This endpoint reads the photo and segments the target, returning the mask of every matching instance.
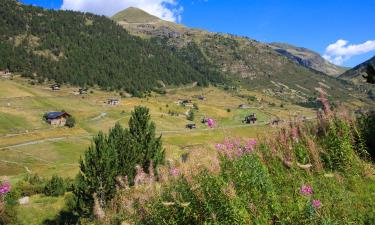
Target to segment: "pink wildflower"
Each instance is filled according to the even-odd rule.
[[[224,146],[223,144],[219,144],[219,143],[215,145],[215,148],[220,151],[221,150],[223,150]]]
[[[311,186],[306,185],[302,185],[300,189],[300,193],[303,195],[304,195],[308,196],[313,194],[313,190]]]
[[[216,126],[216,122],[212,119],[208,119],[207,122],[208,126],[211,128],[215,127]]]
[[[321,206],[321,201],[316,199],[312,200],[312,206],[316,209],[320,208]]]
[[[298,140],[298,128],[294,127],[292,128],[291,129],[291,135],[293,140]]]
[[[180,170],[178,168],[174,168],[170,170],[170,173],[171,175],[176,177],[180,175]]]
[[[257,143],[258,142],[254,139],[250,139],[246,144],[245,149],[247,152],[251,152],[253,151],[255,146]]]
[[[1,187],[0,185],[0,195],[3,195],[9,192],[11,188],[10,184],[8,183],[10,182],[4,182],[4,185],[3,183]]]

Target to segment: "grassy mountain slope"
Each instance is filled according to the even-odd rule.
[[[247,88],[256,89],[274,96],[299,102],[304,102],[316,95],[316,89],[323,86],[329,93],[332,97],[349,98],[347,91],[348,85],[317,71],[303,66],[277,52],[267,44],[261,43],[251,39],[227,34],[222,34],[209,32],[197,29],[188,28],[181,25],[161,20],[148,19],[148,15],[143,23],[139,23],[140,19],[136,18],[137,22],[133,22],[130,20],[123,20],[120,18],[127,18],[126,14],[133,11],[135,9],[127,9],[114,16],[112,19],[116,21],[131,33],[137,35],[148,38],[162,38],[170,48],[178,53],[183,52],[192,52],[192,49],[200,55],[215,68],[216,68],[227,76],[238,81]],[[137,14],[145,16],[145,12]]]
[[[339,76],[346,71],[346,68],[334,65],[326,60],[319,54],[306,48],[298,47],[289,44],[283,43],[271,43],[270,46],[276,50],[276,51],[292,60],[301,65],[335,77]]]
[[[340,74],[339,78],[347,80],[352,80],[353,82],[360,83],[364,83],[365,81],[366,80],[362,77],[366,72],[367,65],[371,64],[372,65],[375,67],[375,56],[365,62],[358,65],[352,69],[347,71],[341,75]]]
[[[25,76],[38,78],[41,82],[47,78],[62,83],[69,83],[77,85],[97,85],[109,89],[121,89],[134,94],[158,88],[161,82],[167,85],[177,85],[197,82],[202,85],[206,85],[209,81],[205,75],[199,72],[181,60],[172,52],[162,46],[155,45],[150,42],[131,35],[111,20],[105,17],[91,14],[68,11],[56,11],[23,5],[13,0],[4,0],[0,9],[0,70],[9,69],[13,72],[20,72]]]

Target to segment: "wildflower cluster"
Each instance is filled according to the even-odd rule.
[[[232,159],[240,157],[244,155],[244,154],[248,154],[253,152],[257,142],[255,139],[250,139],[245,142],[244,142],[239,139],[226,139],[223,144],[219,143],[215,145],[215,147],[220,154],[230,159]]]
[[[10,190],[11,186],[10,187],[9,181],[8,183],[7,181],[3,183],[0,187],[0,196],[7,194]]]
[[[306,185],[302,185],[300,189],[300,192],[302,195],[309,196],[313,194],[313,190],[311,186]]]
[[[312,196],[313,192],[313,188],[311,186],[307,185],[302,185],[300,189],[300,193],[305,196],[309,196],[308,197]],[[322,206],[321,201],[317,199],[313,199],[310,203],[313,208],[317,210],[318,209]]]

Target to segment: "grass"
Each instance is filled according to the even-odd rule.
[[[30,203],[27,205],[21,205],[17,207],[17,217],[18,223],[23,225],[34,224],[43,224],[44,221],[48,219],[53,220],[59,212],[64,204],[64,197],[48,197],[41,195],[36,195],[31,197],[30,198]]]
[[[74,177],[78,171],[78,161],[80,157],[90,144],[91,137],[101,130],[106,131],[118,122],[126,126],[131,112],[136,105],[143,105],[150,108],[151,116],[157,127],[157,133],[162,134],[167,159],[172,161],[180,158],[181,154],[199,152],[201,161],[196,163],[207,163],[212,154],[214,144],[221,141],[226,137],[259,137],[268,134],[272,127],[263,124],[276,117],[288,120],[296,114],[308,116],[314,116],[316,112],[255,91],[241,90],[237,92],[228,92],[212,87],[207,88],[193,87],[170,90],[166,96],[155,95],[146,99],[132,98],[123,98],[119,106],[109,106],[104,103],[107,98],[114,97],[119,97],[118,93],[104,92],[93,88],[94,92],[84,97],[74,94],[77,88],[65,86],[58,92],[49,91],[48,85],[30,85],[24,80],[17,77],[13,80],[0,81],[0,176],[8,176],[13,183],[22,178],[27,171],[37,174],[43,177],[50,177],[55,174],[65,177]],[[53,218],[62,206],[63,202],[62,198],[53,198],[41,196],[32,196],[30,205],[18,207],[21,224],[41,224],[43,220]],[[65,109],[76,118],[77,125],[74,129],[49,127],[41,118],[45,112]],[[177,99],[191,99],[200,107],[195,116],[195,122],[199,128],[192,130],[188,130],[184,127],[188,122],[184,114],[190,109],[176,104]],[[255,125],[248,125],[241,123],[245,116],[255,112],[260,122]],[[210,129],[199,121],[204,117],[214,118],[218,123],[218,128]],[[238,109],[239,104],[248,104],[251,109]],[[193,96],[204,95],[207,99],[202,102]],[[178,112],[180,116],[170,116],[168,111]],[[255,96],[258,100],[248,101],[247,96]],[[280,104],[284,104],[284,108],[280,108]],[[227,112],[228,107],[231,111]]]

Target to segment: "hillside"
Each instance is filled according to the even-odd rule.
[[[104,89],[113,89],[122,90],[136,95],[168,85],[178,85],[196,82],[200,85],[206,85],[210,82],[209,77],[222,82],[220,74],[213,76],[199,72],[168,49],[131,35],[111,20],[105,17],[91,14],[68,11],[54,11],[21,4],[13,0],[3,0],[0,10],[0,70],[8,69],[12,72],[19,72],[28,77],[37,79],[42,83],[45,79],[54,80],[59,83],[68,83],[83,86],[91,86],[98,85]]]
[[[367,65],[371,64],[372,65],[375,67],[375,56],[365,62],[358,65],[350,70],[346,71],[346,72],[339,76],[339,78],[347,80],[351,80],[356,83],[364,83],[365,81],[365,79],[361,76],[365,75],[367,67]]]
[[[155,44],[167,45],[180,56],[192,64],[198,60],[205,61],[206,70],[218,70],[230,78],[236,80],[244,87],[261,91],[270,95],[298,102],[305,102],[312,98],[316,93],[316,88],[323,86],[327,89],[332,97],[337,98],[345,99],[349,98],[347,90],[349,85],[315,70],[302,66],[294,61],[280,54],[268,45],[245,37],[241,37],[233,35],[216,33],[186,27],[182,25],[161,20],[157,20],[152,16],[148,16],[146,12],[143,12],[139,9],[130,8],[123,11],[111,18],[116,21],[132,34],[140,36],[144,38],[153,40]],[[132,20],[135,11],[138,12],[136,18]],[[146,19],[139,19],[143,15]]]
[[[315,52],[305,48],[301,47],[297,47],[289,44],[283,43],[271,43],[270,46],[278,52],[283,55],[289,58],[299,64],[308,68],[310,68],[326,74],[335,77],[339,76],[347,70],[346,68],[334,65],[326,60],[319,54]]]

